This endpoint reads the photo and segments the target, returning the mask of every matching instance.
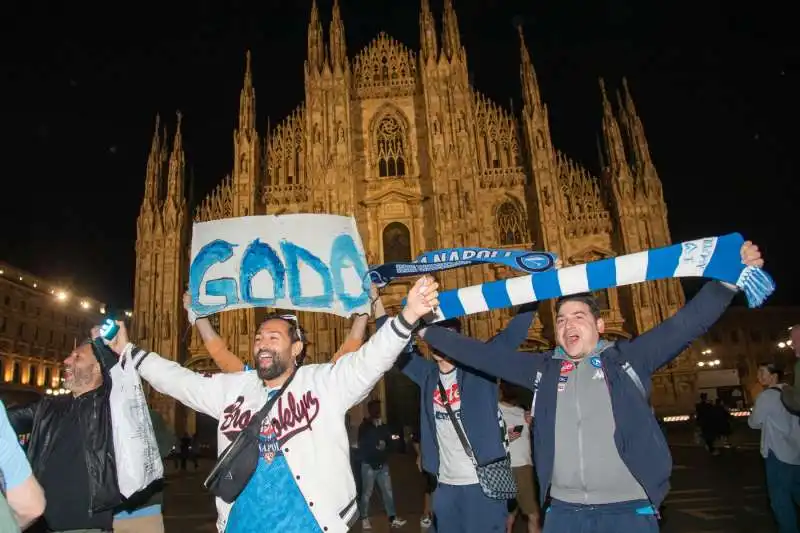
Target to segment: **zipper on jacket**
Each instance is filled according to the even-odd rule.
[[[581,484],[583,489],[583,502],[585,505],[588,501],[588,489],[585,478],[585,467],[583,447],[583,426],[582,413],[580,405],[580,391],[578,383],[580,373],[578,367],[579,362],[573,371],[575,374],[575,381],[573,384],[575,392],[576,404],[576,409],[578,417],[577,430],[578,428],[578,444],[579,468]]]
[[[616,439],[614,439],[615,448],[617,448],[617,452],[626,468],[627,468],[632,477],[637,481],[642,489],[651,505],[655,508],[652,499],[645,486],[640,479],[631,469],[625,461],[616,443]],[[616,427],[616,418],[614,414],[613,399],[610,382],[607,378],[609,373],[606,370],[605,362],[603,358],[601,358],[601,368],[604,374],[607,388],[609,393],[609,397],[612,413],[612,418],[614,419]],[[660,512],[656,507],[656,516],[660,521]]]

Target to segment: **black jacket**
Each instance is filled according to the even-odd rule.
[[[358,435],[359,450],[361,454],[361,461],[370,465],[374,468],[378,468],[386,464],[392,444],[392,432],[390,426],[383,424],[376,426],[371,419],[365,418],[359,428]]]
[[[111,389],[111,379],[108,371],[117,361],[116,357],[101,341],[92,343],[93,350],[100,364],[104,382],[99,388],[77,397],[68,394],[61,396],[46,396],[34,403],[26,406],[8,409],[9,422],[18,434],[31,433],[28,449],[28,457],[35,477],[40,478],[45,469],[59,467],[48,463],[54,442],[61,432],[80,431],[85,451],[85,459],[89,475],[90,512],[95,513],[112,509],[120,503],[121,499],[118,487],[114,454],[112,425],[109,404],[109,396]],[[60,422],[75,401],[79,410],[80,425],[76,428],[66,426]]]

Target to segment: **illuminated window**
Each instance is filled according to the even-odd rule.
[[[376,139],[378,166],[378,173],[379,177],[402,177],[406,175],[406,163],[404,149],[404,133],[397,119],[391,116],[385,116],[379,123],[375,133]]]
[[[520,208],[514,203],[510,201],[505,201],[498,207],[496,215],[499,241],[501,245],[507,245],[520,244],[524,242],[524,237],[526,234],[523,214]]]

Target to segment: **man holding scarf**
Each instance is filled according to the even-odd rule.
[[[407,343],[418,320],[438,305],[438,284],[427,276],[419,279],[410,291],[403,312],[381,328],[357,351],[332,363],[300,366],[306,339],[294,315],[271,315],[258,327],[253,344],[253,365],[258,371],[202,376],[154,353],[146,353],[130,343],[123,322],[111,345],[117,353],[129,356],[143,378],[158,391],[171,396],[193,409],[218,419],[218,451],[222,453],[270,398],[275,402],[260,427],[256,470],[232,505],[217,498],[218,531],[229,533],[276,531],[283,533],[345,533],[357,519],[356,491],[350,463],[349,447],[344,417],[348,409],[365,398],[385,372],[389,370]]]
[[[544,533],[571,531],[654,533],[658,531],[657,511],[668,491],[672,462],[667,444],[648,402],[652,374],[677,356],[695,339],[709,329],[727,308],[738,289],[735,285],[713,281],[708,283],[683,309],[651,330],[630,341],[607,342],[600,339],[605,327],[596,300],[589,294],[565,296],[556,305],[556,349],[540,355],[499,348],[487,354],[483,343],[440,327],[428,327],[423,334],[426,342],[461,363],[533,390],[534,440],[534,459],[540,487],[540,503],[544,504],[549,492],[552,502],[546,513]],[[740,248],[741,262],[748,267],[763,267],[763,261],[757,247],[748,241]]]

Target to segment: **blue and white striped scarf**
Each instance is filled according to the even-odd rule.
[[[769,275],[759,268],[746,266],[742,262],[740,252],[744,239],[739,233],[705,238],[664,247],[544,272],[476,285],[442,292],[439,296],[440,304],[434,315],[432,322],[564,296],[668,278],[703,277],[733,284],[744,291],[750,307],[759,307],[775,289],[775,284]]]

